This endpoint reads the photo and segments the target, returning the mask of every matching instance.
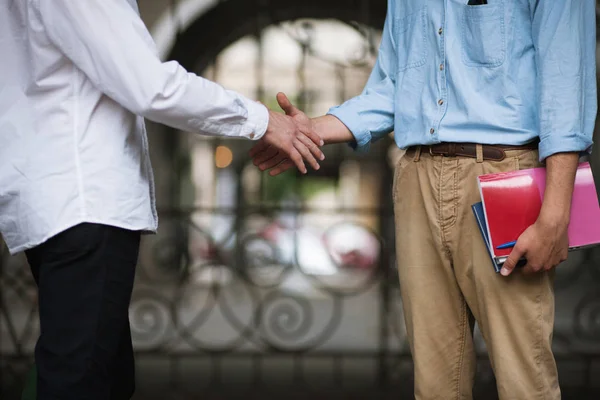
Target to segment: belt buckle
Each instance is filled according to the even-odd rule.
[[[433,149],[434,148],[430,145],[431,146],[428,146],[430,156],[434,156]]]

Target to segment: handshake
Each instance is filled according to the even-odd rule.
[[[317,171],[320,167],[318,162],[324,160],[324,155],[320,148],[326,143],[316,131],[315,122],[291,103],[285,94],[278,92],[277,99],[278,103],[285,113],[285,115],[269,110],[269,123],[265,134],[255,146],[250,150],[249,154],[256,166],[263,171],[270,170],[270,175],[275,176],[295,166],[304,174],[307,172],[305,162]]]

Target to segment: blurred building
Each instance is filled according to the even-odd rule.
[[[394,164],[401,153],[389,138],[376,144],[368,155],[358,156],[345,146],[330,146],[320,170],[301,177],[292,171],[274,179],[261,173],[248,162],[249,142],[206,138],[148,123],[161,224],[158,235],[144,238],[130,313],[134,343],[138,354],[138,399],[236,398],[240,393],[271,398],[306,397],[367,398],[412,398],[411,363],[405,336],[398,279],[396,275],[391,189]],[[275,93],[283,91],[310,115],[318,115],[361,91],[376,58],[386,7],[386,0],[221,0],[147,0],[140,3],[141,12],[156,41],[162,58],[179,60],[186,68],[276,108]],[[600,342],[600,250],[572,253],[567,264],[558,268],[555,343],[566,398],[599,398],[600,384]],[[4,249],[0,263],[0,399],[15,399],[29,365],[38,330],[35,288],[23,256],[9,257]],[[495,399],[494,382],[481,337],[476,333],[481,360],[476,389],[481,399]]]

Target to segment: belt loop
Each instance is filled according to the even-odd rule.
[[[415,153],[414,162],[418,162],[420,159],[422,149],[421,145],[418,145],[416,148]]]
[[[476,144],[476,159],[477,163],[481,163],[484,161],[483,152],[483,145],[481,144]]]

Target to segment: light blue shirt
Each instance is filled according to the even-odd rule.
[[[539,137],[540,160],[556,153],[585,151],[590,149],[597,110],[595,0],[489,0],[487,5],[467,6],[468,0],[388,0],[388,11],[377,62],[362,94],[328,111],[347,125],[355,137],[357,150],[366,151],[371,143],[394,131],[395,141],[400,148],[444,142],[468,142],[513,145],[525,144]]]

